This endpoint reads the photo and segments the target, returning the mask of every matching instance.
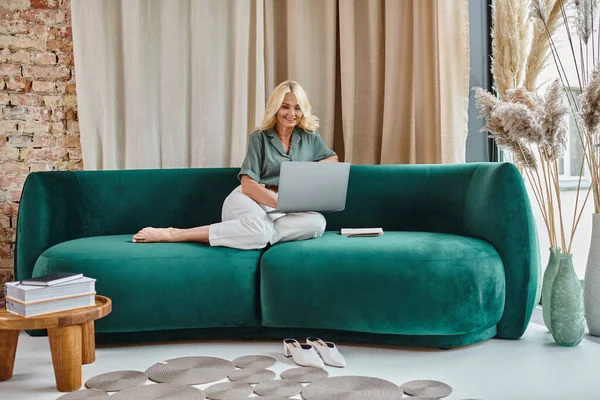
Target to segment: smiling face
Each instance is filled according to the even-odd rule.
[[[284,98],[282,103],[276,115],[277,121],[277,125],[284,128],[292,128],[296,126],[299,122],[302,116],[302,112],[296,97],[293,93],[287,93]]]

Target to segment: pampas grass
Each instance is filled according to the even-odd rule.
[[[548,89],[546,93],[543,110],[541,110],[541,123],[544,139],[542,145],[548,159],[553,160],[557,159],[562,156],[567,144],[567,135],[569,131],[567,121],[567,116],[569,112],[569,108],[564,103],[564,91],[559,80],[555,80]]]
[[[593,21],[596,5],[596,0],[575,0],[574,3],[576,10],[576,26],[578,35],[583,41],[586,46],[593,31]]]
[[[527,143],[535,145],[541,144],[542,140],[542,132],[541,125],[538,121],[538,115],[524,104],[509,102],[500,105],[494,112],[508,136],[514,140],[522,140]]]
[[[481,116],[489,120],[492,112],[501,102],[499,99],[485,90],[480,87],[475,87],[474,89],[475,93],[474,97],[477,105],[480,111]]]
[[[535,111],[538,106],[539,108],[539,99],[535,96],[533,92],[529,92],[528,90],[523,87],[521,87],[514,90],[507,90],[508,100],[513,103],[517,103],[522,104],[528,107],[531,111]]]
[[[589,83],[582,93],[581,98],[581,119],[586,130],[595,134],[597,128],[600,122],[600,64],[593,69]]]
[[[519,87],[524,75],[526,60],[529,48],[530,32],[528,20],[527,2],[522,0],[495,0],[492,4],[492,72],[494,76],[496,90],[502,100],[506,100],[506,90]]]
[[[561,14],[561,4],[559,0],[532,0],[530,4],[530,15],[533,21],[533,37],[530,50],[527,59],[525,71],[525,77],[523,86],[529,91],[533,91],[537,90],[537,79],[540,72],[545,67],[550,56],[550,44],[548,38],[548,34],[552,35],[562,23]]]

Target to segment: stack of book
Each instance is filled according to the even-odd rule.
[[[15,282],[6,283],[6,310],[11,313],[28,317],[95,305],[95,279],[83,276],[83,274],[71,273],[57,273]]]

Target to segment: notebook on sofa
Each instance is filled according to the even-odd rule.
[[[355,237],[374,237],[379,236],[383,234],[382,228],[342,228],[340,232],[342,236]]]

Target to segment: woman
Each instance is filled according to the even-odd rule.
[[[259,249],[271,244],[287,241],[309,239],[321,236],[325,230],[326,220],[320,213],[312,212],[287,213],[269,212],[276,208],[280,166],[282,161],[307,161],[338,162],[338,156],[325,145],[316,130],[319,125],[318,118],[312,115],[311,107],[303,88],[296,81],[285,81],[276,88],[268,101],[263,122],[250,137],[247,153],[238,176],[241,184],[225,199],[222,210],[222,222],[189,229],[165,228],[144,228],[133,236],[133,242],[201,242],[208,243],[212,246],[223,246],[241,249]]]

